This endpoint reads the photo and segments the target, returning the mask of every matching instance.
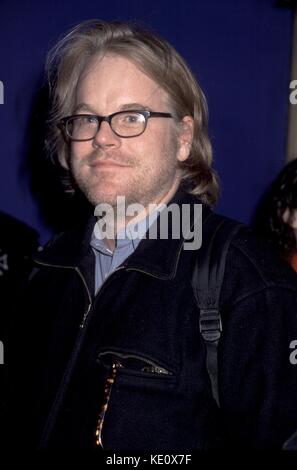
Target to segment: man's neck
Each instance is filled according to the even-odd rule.
[[[152,200],[141,212],[139,212],[136,216],[130,217],[126,215],[126,211],[124,211],[125,217],[118,217],[118,212],[115,217],[116,221],[113,220],[109,222],[107,217],[106,222],[107,226],[112,223],[114,228],[114,236],[104,238],[104,242],[109,250],[114,251],[116,244],[116,236],[119,232],[121,230],[127,227],[128,224],[133,225],[149,216],[150,214],[160,206],[165,205],[170,201],[176,192],[178,188],[180,182],[178,181],[172,186],[168,192],[155,198],[153,202]]]

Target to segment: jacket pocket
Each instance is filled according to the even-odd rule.
[[[125,352],[111,349],[100,351],[97,357],[97,361],[104,378],[104,397],[98,415],[96,431],[96,445],[103,448],[102,435],[105,425],[106,417],[109,418],[109,429],[111,422],[110,415],[114,416],[118,408],[123,411],[119,417],[121,420],[125,409],[127,422],[127,427],[129,420],[129,413],[127,404],[125,397],[128,393],[130,396],[134,394],[137,402],[137,396],[150,392],[155,393],[165,393],[175,384],[176,375],[171,367],[153,359],[133,352]],[[133,413],[133,409],[130,409],[130,413]]]
[[[105,368],[109,369],[113,365],[118,369],[120,369],[123,373],[144,376],[160,377],[173,376],[173,371],[166,366],[150,358],[139,355],[135,353],[123,352],[115,350],[107,350],[101,351],[98,355],[98,362],[102,364]]]

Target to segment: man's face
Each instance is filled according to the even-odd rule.
[[[158,203],[175,193],[180,177],[177,162],[187,159],[189,145],[181,142],[181,138],[177,136],[175,124],[171,118],[150,118],[144,133],[138,137],[122,138],[114,134],[107,122],[102,122],[99,131],[93,140],[82,142],[72,142],[69,166],[78,185],[93,205],[104,202],[115,206],[117,196],[125,196],[127,204],[138,202],[146,207],[150,203]],[[157,84],[142,72],[129,60],[117,55],[107,55],[102,58],[97,57],[91,60],[81,76],[77,88],[75,113],[107,115],[123,110],[144,109],[161,112],[170,112],[167,95]]]

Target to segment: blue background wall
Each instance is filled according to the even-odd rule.
[[[100,18],[108,20],[134,20],[146,23],[170,41],[190,64],[207,96],[210,112],[210,130],[214,148],[215,166],[222,179],[222,196],[219,209],[223,213],[248,223],[259,197],[282,166],[285,152],[292,26],[292,12],[288,9],[277,8],[273,0],[163,0],[137,1],[131,0],[106,2],[102,0],[83,2],[79,0],[53,0],[20,2],[15,0],[0,0],[0,79],[4,85],[4,104],[0,104],[0,126],[1,148],[0,171],[1,178],[0,209],[28,223],[40,232],[42,242],[46,241],[53,229],[49,219],[42,216],[43,208],[37,193],[32,193],[29,184],[29,172],[24,170],[28,156],[28,142],[31,130],[32,113],[36,112],[36,94],[39,90],[46,53],[66,30],[83,20],[91,18]]]

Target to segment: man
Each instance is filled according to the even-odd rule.
[[[207,110],[203,94],[185,63],[170,45],[152,34],[125,24],[92,21],[81,24],[66,36],[50,55],[49,64],[53,104],[48,141],[48,149],[68,173],[67,190],[81,190],[87,197],[99,218],[92,217],[87,225],[59,235],[35,258],[36,266],[21,302],[23,310],[16,318],[11,350],[12,386],[16,412],[27,431],[21,433],[21,444],[44,448],[101,448],[109,450],[167,450],[204,449],[220,447],[280,448],[295,429],[297,421],[296,391],[297,387],[297,367],[290,359],[290,346],[297,337],[297,285],[288,267],[276,263],[264,246],[259,246],[248,229],[241,229],[230,244],[221,298],[223,330],[218,350],[220,407],[215,401],[206,365],[205,345],[199,331],[199,314],[191,285],[192,271],[197,255],[197,243],[190,249],[186,230],[177,237],[172,232],[184,225],[195,236],[201,228],[201,219],[195,217],[195,207],[203,203],[202,219],[205,219],[218,195],[217,177],[211,167],[211,148],[207,132]],[[173,216],[166,237],[161,236],[162,226],[149,238],[150,231],[173,205],[184,216],[183,207],[189,207],[192,217],[189,225]],[[20,347],[25,358],[25,365],[20,359]]]

